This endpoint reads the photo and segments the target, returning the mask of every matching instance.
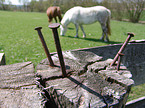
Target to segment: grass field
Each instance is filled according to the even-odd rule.
[[[46,57],[42,46],[37,33],[34,29],[36,27],[41,26],[42,28],[42,32],[49,48],[50,52],[55,52],[55,46],[54,41],[52,35],[52,31],[48,28],[48,24],[47,17],[45,13],[32,13],[18,12],[14,12],[0,11],[0,50],[5,52],[6,56],[6,62],[7,64],[11,64],[26,61],[31,61],[35,64],[39,63],[42,59]],[[145,28],[143,24],[135,24],[127,22],[121,22],[111,20],[112,35],[110,37],[110,42],[108,43],[103,42],[99,40],[101,36],[102,33],[101,28],[99,23],[97,23],[90,25],[85,25],[84,28],[87,35],[86,39],[82,38],[82,33],[83,32],[79,31],[80,38],[74,38],[75,33],[75,29],[73,23],[68,26],[72,29],[68,29],[68,30],[65,37],[60,36],[61,45],[63,51],[68,50],[91,47],[100,46],[111,44],[120,43],[125,41],[127,36],[126,33],[129,32],[133,32],[137,35],[131,39],[143,39],[145,34],[144,28]],[[58,29],[59,33],[60,29]]]
[[[48,24],[47,17],[45,13],[36,13],[16,12],[0,11],[0,52],[4,52],[6,56],[6,62],[7,64],[20,63],[18,62],[32,61],[36,66],[42,59],[46,58],[43,48],[40,41],[37,32],[33,29],[36,27],[41,26],[42,28],[42,32],[50,52],[56,52],[55,47],[54,41],[52,35],[52,31],[48,28]],[[84,28],[87,35],[86,39],[82,38],[82,33],[83,32],[79,31],[79,38],[74,38],[75,33],[75,29],[73,24],[70,24],[66,36],[60,36],[60,40],[62,48],[63,51],[81,48],[85,48],[98,46],[102,46],[110,44],[114,44],[121,43],[125,41],[127,37],[126,33],[128,32],[132,32],[136,34],[134,38],[131,39],[144,39],[145,33],[145,25],[143,24],[135,24],[128,22],[122,22],[111,20],[111,24],[112,34],[110,37],[110,42],[108,43],[99,40],[101,36],[102,32],[99,23],[97,23],[89,25],[85,25]],[[133,87],[133,90],[129,98],[130,100],[144,95],[145,93],[145,89],[144,91],[145,85],[142,85],[142,92],[137,93],[136,89],[139,87]],[[60,29],[58,29],[58,32],[60,32]]]

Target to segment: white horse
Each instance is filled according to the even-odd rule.
[[[102,35],[103,36],[99,39],[104,40],[104,36],[106,36],[106,37],[105,41],[107,42],[109,41],[108,34],[111,35],[110,26],[110,20],[111,14],[110,10],[102,6],[97,6],[85,8],[79,6],[75,7],[74,7],[67,11],[64,15],[63,19],[61,21],[61,27],[60,25],[61,30],[60,35],[64,36],[67,30],[67,27],[69,23],[73,23],[75,25],[76,29],[76,36],[74,37],[78,37],[78,31],[79,25],[83,33],[83,36],[85,39],[86,35],[85,33],[82,25],[85,24],[89,24],[93,23],[97,21],[101,24],[102,30],[103,31]]]

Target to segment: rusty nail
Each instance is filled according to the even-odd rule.
[[[67,76],[66,71],[66,69],[63,57],[60,43],[58,35],[57,28],[61,25],[58,23],[52,23],[54,24],[50,24],[49,27],[50,28],[52,29],[53,35],[55,42],[56,47],[58,56],[59,58],[60,65],[62,72],[63,77]]]
[[[125,55],[121,53],[118,53],[119,57],[118,57],[117,70],[120,70],[120,65],[122,57],[123,56]]]
[[[37,30],[38,34],[42,44],[47,57],[50,64],[50,66],[54,66],[54,64],[48,49],[44,39],[41,31],[42,27],[36,27],[35,30]]]
[[[134,37],[134,33],[127,33],[128,36],[126,40],[123,45],[122,45],[120,49],[114,58],[113,62],[109,65],[112,66],[113,66],[118,58],[119,57],[119,53],[122,53],[128,43],[132,36],[133,37]]]

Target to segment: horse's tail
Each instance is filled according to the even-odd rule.
[[[110,23],[111,15],[111,11],[109,9],[107,10],[109,15],[107,21],[107,25],[106,25],[108,30],[107,33],[109,35],[111,35],[111,30]]]

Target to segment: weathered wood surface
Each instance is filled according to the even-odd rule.
[[[125,69],[121,70],[122,71],[117,71],[114,67],[110,69],[109,65],[112,61],[112,59],[103,60],[101,56],[99,56],[94,53],[87,51],[69,51],[67,52],[63,52],[64,59],[67,71],[71,73],[68,77],[63,78],[62,76],[61,78],[61,71],[59,67],[50,67],[47,59],[44,59],[37,67],[37,73],[40,78],[42,78],[42,82],[45,78],[45,86],[46,86],[45,90],[48,90],[50,94],[54,99],[59,108],[61,106],[69,108],[75,107],[86,108],[90,107],[93,108],[102,108],[111,106],[114,107],[123,107],[126,101],[128,94],[128,85],[130,86],[134,84],[133,80],[131,78],[130,80],[131,73]],[[55,64],[59,64],[59,60],[58,59],[57,54],[52,56],[53,59]],[[128,76],[129,77],[124,76],[124,71]],[[123,80],[128,81],[124,83]],[[121,68],[122,69],[122,65]]]
[[[41,103],[41,99],[40,101],[41,96],[39,94],[39,89],[35,86],[37,85],[35,85],[31,86],[23,87],[19,89],[0,89],[0,108],[42,108]]]
[[[32,63],[33,62],[27,62],[23,63],[19,63],[10,65],[0,66],[0,88],[18,88],[24,86],[35,84],[35,80],[34,67]]]
[[[40,90],[39,89],[35,84],[36,83],[34,70],[34,66],[32,62],[23,62],[25,63],[20,63],[9,65],[0,66],[0,108],[41,108],[41,99],[40,101],[41,96],[39,93]]]

